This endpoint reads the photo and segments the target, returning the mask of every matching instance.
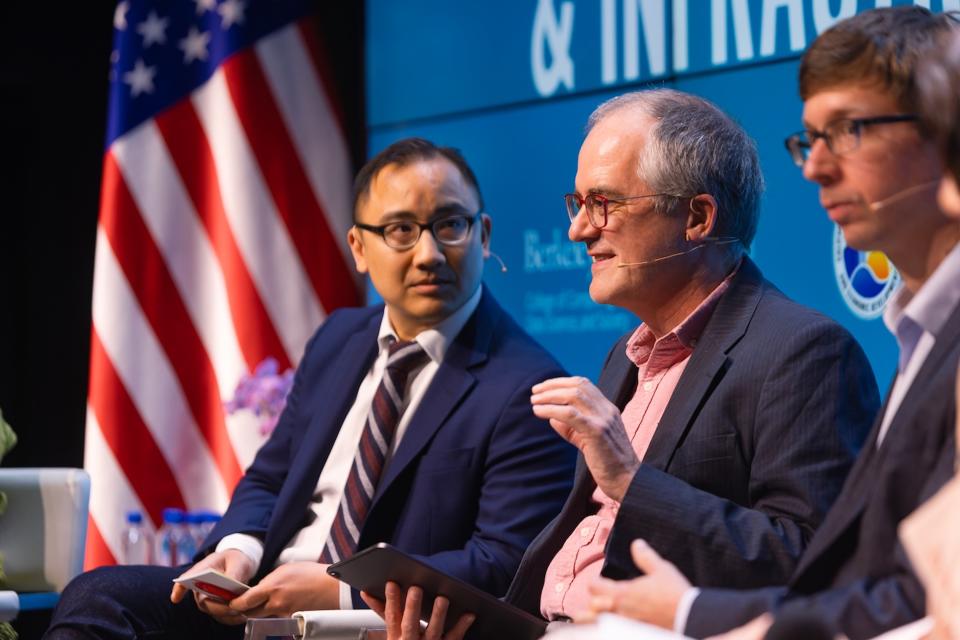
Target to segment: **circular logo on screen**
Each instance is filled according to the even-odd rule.
[[[845,302],[854,314],[864,319],[872,319],[881,315],[886,304],[900,282],[900,277],[894,266],[883,252],[875,251],[858,251],[847,246],[839,226],[834,229],[833,255],[835,271],[838,287]]]

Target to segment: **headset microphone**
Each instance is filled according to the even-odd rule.
[[[487,250],[485,257],[490,258],[488,257],[493,257],[499,264],[501,273],[506,273],[508,270],[504,262],[499,255],[491,251]]]
[[[645,261],[628,263],[620,262],[616,268],[620,268],[638,266],[645,266],[685,255],[701,249],[709,244],[720,245],[730,244],[739,242],[739,238],[725,237],[718,238],[706,238],[698,245],[690,249]]]
[[[933,180],[915,185],[902,190],[882,200],[866,204],[870,211],[875,213],[881,209],[891,204],[920,192],[926,191],[937,187],[941,180],[938,178]]]

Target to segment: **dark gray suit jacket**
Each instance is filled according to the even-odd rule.
[[[960,305],[936,338],[935,344],[902,401],[880,448],[875,447],[881,420],[877,422],[839,498],[810,545],[786,588],[741,591],[705,589],[694,603],[686,629],[687,635],[702,637],[743,624],[764,611],[805,611],[823,620],[852,639],[869,638],[923,616],[925,607],[923,588],[912,571],[897,535],[897,525],[952,477],[955,446],[955,384],[960,345]]]
[[[837,495],[866,436],[879,403],[874,377],[863,351],[845,329],[820,314],[789,300],[762,276],[755,264],[746,258],[718,304],[692,354],[621,507],[607,545],[603,575],[622,579],[639,575],[629,555],[629,542],[641,536],[696,584],[752,587],[784,583]],[[539,535],[525,555],[507,597],[509,602],[538,615],[546,567],[580,521],[598,508],[590,497],[596,485],[580,456],[573,489],[558,517]],[[634,393],[638,369],[625,357],[625,335],[609,353],[598,385],[621,410]]]

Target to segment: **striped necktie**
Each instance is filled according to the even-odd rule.
[[[416,341],[395,342],[388,347],[388,358],[383,377],[375,393],[373,401],[344,490],[337,514],[319,561],[327,564],[347,559],[355,552],[366,516],[376,490],[381,473],[405,404],[405,394],[407,379],[410,373],[427,359],[427,355]]]

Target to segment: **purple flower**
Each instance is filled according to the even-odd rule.
[[[225,409],[230,415],[243,409],[252,411],[259,419],[261,435],[268,435],[273,431],[284,408],[293,383],[293,370],[289,369],[282,374],[278,374],[278,363],[274,358],[268,357],[257,365],[253,374],[245,374],[240,380],[234,392],[234,397],[223,404]]]

